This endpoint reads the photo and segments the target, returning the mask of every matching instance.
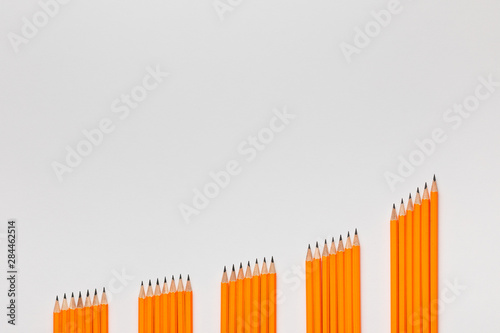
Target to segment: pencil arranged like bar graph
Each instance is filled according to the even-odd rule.
[[[305,266],[306,276],[306,333],[361,333],[361,269],[360,244],[358,234],[356,229],[352,242],[349,232],[346,240],[345,247],[341,235],[337,248],[333,239],[329,248],[326,239],[321,251],[318,241],[313,252],[310,245],[307,250]]]

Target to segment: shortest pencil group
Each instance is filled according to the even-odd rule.
[[[169,289],[166,276],[161,289],[158,278],[154,290],[150,279],[147,290],[146,291],[142,282],[141,284],[138,303],[139,311],[139,333],[193,333],[193,296],[190,278],[188,275],[185,287],[181,275],[177,287],[173,275]]]
[[[53,313],[53,333],[108,333],[108,303],[104,287],[100,302],[99,300],[96,288],[92,302],[91,300],[90,293],[87,289],[87,294],[84,303],[81,292],[79,294],[77,302],[72,292],[69,303],[65,294],[64,294],[61,306],[57,295]]]

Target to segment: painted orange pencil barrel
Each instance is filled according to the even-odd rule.
[[[193,333],[193,291],[188,291],[190,292],[186,292],[185,296],[186,306],[186,333]]]
[[[229,333],[229,327],[228,329],[229,321],[229,283],[227,282],[223,282],[225,283],[221,283],[221,333]]]
[[[170,294],[169,292],[170,298],[170,333],[178,333],[178,322],[177,303],[178,293],[176,292],[171,292]]]
[[[421,333],[422,328],[421,307],[421,235],[421,201],[416,201],[416,204],[414,205],[413,222],[413,313],[412,320],[414,324],[413,327],[413,333]]]
[[[314,333],[314,329],[313,306],[313,274],[312,261],[307,260],[306,263],[306,307],[307,333]]]
[[[270,273],[269,276],[269,333],[276,333],[277,331],[277,273]]]
[[[231,333],[236,333],[236,281],[231,281],[229,282],[228,311],[228,332]]]
[[[413,305],[413,264],[412,260],[413,254],[413,237],[412,233],[413,229],[413,210],[407,209],[405,221],[406,236],[405,241],[405,253],[406,257],[405,261],[406,287],[406,311],[407,329],[407,333],[413,333],[413,311],[412,313]],[[407,205],[411,207],[410,204]]]
[[[146,299],[139,297],[138,302],[138,332],[141,333],[145,333],[145,300]]]
[[[101,304],[101,310],[100,308],[101,318],[101,333],[107,333],[109,332],[108,313],[108,304]]]
[[[406,259],[405,252],[405,239],[406,235],[405,220],[405,215],[400,214],[398,223],[399,237],[398,236],[399,244],[399,251],[398,255],[399,263],[399,333],[406,333],[406,272],[406,267],[405,263]]]
[[[430,333],[430,252],[430,215],[430,200],[423,197],[421,209],[421,224],[422,230],[421,235],[422,239],[421,245],[422,275],[422,333]]]
[[[61,324],[62,332],[65,333],[69,333],[69,310],[62,310],[61,313]]]
[[[353,333],[353,310],[352,287],[352,248],[346,248],[344,256],[344,271],[345,279],[344,283],[345,287],[344,291],[345,299],[345,325],[346,333]]]
[[[76,333],[76,309],[69,309],[69,324],[68,322],[69,328],[69,333]]]
[[[154,301],[153,296],[147,296],[145,300],[145,333],[154,333],[153,320],[154,312],[153,314],[154,308]]]
[[[244,333],[244,301],[243,296],[244,298],[244,292],[243,279],[238,278],[236,282],[236,332],[239,333]]]
[[[185,291],[180,291],[182,292],[177,292],[178,308],[178,333],[186,333],[186,318],[185,297]]]
[[[161,295],[156,295],[154,296],[153,297],[153,304],[154,304],[153,308],[154,326],[154,333],[159,332],[161,333],[161,314],[162,310],[161,305]]]
[[[431,320],[430,333],[438,333],[438,192],[436,183],[434,182],[431,190],[430,209],[430,305],[430,316]]]
[[[352,264],[353,270],[353,333],[361,333],[361,300],[360,289],[361,285],[360,268],[360,245],[354,245],[353,248],[353,266]]]
[[[261,296],[260,275],[253,275],[252,280],[252,333],[260,333],[260,310]]]
[[[314,329],[314,333],[322,333],[322,308],[321,310],[322,302],[322,290],[321,279],[322,275],[321,268],[321,259],[314,258],[313,261],[313,307]],[[317,247],[315,251],[318,251]]]
[[[163,319],[162,324],[163,324],[161,333],[170,333],[169,321],[170,301],[170,294],[168,293],[164,293],[161,295],[162,309],[162,317]]]
[[[61,313],[59,312],[54,312],[53,315],[53,333],[62,333],[61,326]]]
[[[399,324],[398,326],[399,318],[399,279],[398,275],[399,271],[398,250],[399,248],[398,233],[398,220],[390,220],[390,246],[391,268],[391,333],[399,333]]]
[[[82,307],[76,309],[76,319],[77,325],[76,323],[77,330],[76,328],[77,333],[84,333],[85,327],[84,318],[84,308],[80,308]]]
[[[85,318],[85,333],[92,333],[93,327],[93,317],[92,308],[91,306],[87,306],[84,308]]]
[[[93,328],[92,333],[100,333],[101,326],[100,325],[101,315],[100,310],[100,306],[98,305],[94,306],[92,306],[93,316]]]
[[[261,276],[261,333],[269,333],[269,274],[263,273]]]
[[[338,307],[338,333],[346,333],[345,322],[345,306],[344,301],[345,297],[344,288],[344,251],[338,251],[336,255],[337,257],[337,279]]]
[[[322,316],[323,324],[322,322],[323,333],[330,333],[330,260],[328,255],[322,257],[322,312]]]
[[[251,277],[245,277],[243,281],[243,294],[244,296],[243,301],[244,305],[243,324],[244,332],[247,333],[251,333],[251,323],[252,317],[251,319],[252,305],[252,281]]]
[[[337,301],[338,300],[337,293],[338,286],[337,285],[337,257],[336,253],[332,250],[330,254],[330,258],[329,262],[330,268],[330,333],[338,333],[337,316],[338,316]],[[332,247],[333,249],[335,245],[333,243]]]

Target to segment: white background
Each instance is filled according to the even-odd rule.
[[[354,29],[373,20],[369,12],[386,8],[388,1],[244,1],[220,19],[211,1],[71,1],[16,53],[7,37],[10,32],[20,34],[24,16],[30,19],[40,8],[36,1],[1,0],[0,17],[0,208],[1,234],[0,331],[7,329],[5,307],[7,301],[5,233],[7,218],[17,218],[19,229],[18,327],[8,327],[7,332],[51,332],[54,296],[113,284],[114,272],[124,271],[134,278],[110,299],[110,331],[122,333],[136,332],[137,297],[141,280],[190,273],[195,291],[195,332],[219,332],[219,285],[223,266],[274,255],[280,279],[279,332],[305,332],[305,291],[301,273],[308,244],[358,228],[362,245],[362,322],[364,332],[388,332],[390,328],[389,221],[391,206],[437,174],[440,190],[440,290],[454,282],[466,287],[445,304],[440,319],[440,332],[496,331],[500,328],[497,256],[500,246],[495,240],[500,216],[499,88],[455,130],[442,119],[447,109],[474,93],[480,75],[500,81],[499,5],[498,1],[401,1],[402,11],[348,64],[339,47],[341,42],[353,43]],[[219,171],[231,160],[239,160],[243,171],[188,225],[177,208],[181,202],[191,204],[194,188],[201,188],[210,181],[209,173]],[[75,147],[83,137],[82,130],[95,128],[102,118],[111,118],[116,129],[60,183],[50,163],[64,162],[67,146]],[[122,121],[111,109],[111,102],[142,82],[147,66],[158,66],[171,75]],[[268,125],[274,110],[286,108],[297,117],[249,164],[237,150],[239,143]],[[384,172],[397,172],[399,155],[407,157],[418,148],[414,141],[429,138],[434,128],[442,128],[448,138],[392,190],[384,178]]]

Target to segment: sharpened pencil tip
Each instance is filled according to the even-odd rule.
[[[143,286],[143,281],[141,281],[141,286]]]
[[[349,238],[350,236],[349,230],[348,233],[347,237]]]
[[[358,234],[357,229],[356,227],[355,231],[355,235],[357,235]]]
[[[66,299],[66,293],[64,293],[63,298]]]
[[[396,207],[394,203],[393,204],[393,209],[397,208]]]
[[[271,262],[272,263],[274,263],[274,257],[272,255]]]
[[[401,200],[401,204],[404,204],[404,200],[402,198]]]
[[[332,235],[332,243],[334,243],[334,237]]]
[[[424,189],[427,189],[428,185],[427,187],[427,183],[426,181]]]
[[[248,261],[247,266],[250,267],[250,261]]]
[[[179,280],[183,279],[182,278],[182,275],[180,274]]]
[[[81,295],[81,290],[79,293],[79,298],[83,297]]]
[[[164,279],[164,283],[167,283],[167,279],[165,275]]]
[[[340,241],[342,241],[342,235],[340,235],[339,240]]]
[[[308,246],[308,249],[311,249],[310,243]]]
[[[240,267],[238,268],[242,269],[243,267],[241,261],[240,263]]]
[[[433,181],[436,181],[436,175],[434,173]]]
[[[417,189],[417,193],[420,193],[419,188],[418,186]]]
[[[153,285],[152,284],[150,279],[149,282],[149,286]]]
[[[156,284],[159,285],[159,279],[157,277],[157,281]]]
[[[74,298],[74,293],[72,291],[71,297]]]
[[[409,199],[413,198],[412,197],[410,192],[409,195]]]
[[[326,238],[324,244],[327,245],[327,241]]]
[[[263,262],[266,263],[266,258],[264,256]]]
[[[188,274],[187,278],[187,281],[190,281],[190,276]]]
[[[235,265],[233,263],[232,268],[233,273],[235,270]]]
[[[226,273],[227,272],[226,267],[225,265],[224,267],[224,271],[222,272]]]
[[[258,264],[258,259],[256,258],[255,264]]]
[[[59,301],[58,296],[56,296],[56,301]]]
[[[97,289],[95,289],[95,291],[94,295],[97,295]]]
[[[174,278],[174,275],[172,275],[172,280],[176,280]]]
[[[107,292],[106,291],[104,286],[103,289],[103,293]]]
[[[317,241],[316,244],[316,248],[319,248],[319,245]]]
[[[90,293],[88,289],[87,292],[86,296],[89,297],[90,295]]]

